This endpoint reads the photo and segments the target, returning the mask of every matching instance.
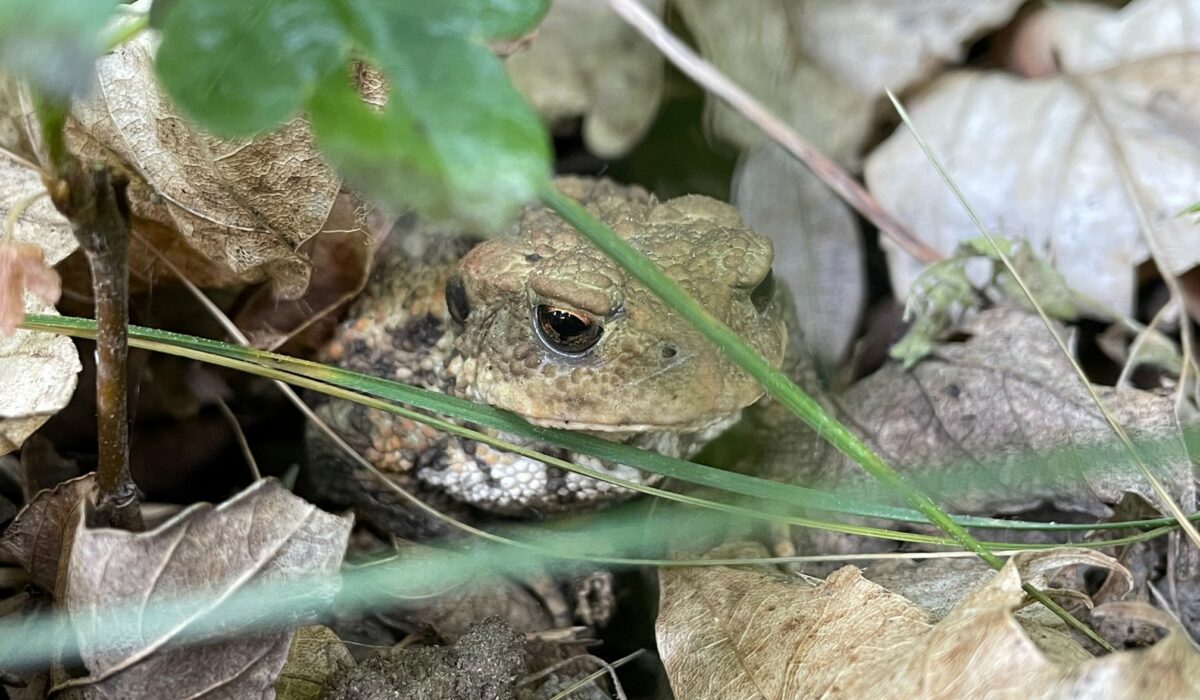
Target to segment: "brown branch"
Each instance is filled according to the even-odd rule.
[[[129,471],[129,441],[127,397],[128,253],[130,230],[130,213],[127,195],[128,178],[105,165],[97,163],[87,167],[71,154],[60,154],[55,160],[56,177],[45,183],[55,205],[71,223],[73,231],[88,259],[92,274],[98,331],[96,339],[98,452],[97,485],[97,515],[102,524],[128,530],[141,530],[143,526],[136,487]]]

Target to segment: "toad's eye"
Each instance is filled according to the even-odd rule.
[[[552,350],[567,355],[582,355],[596,344],[603,332],[602,326],[594,321],[571,311],[557,307],[546,305],[538,305],[534,311],[534,329],[539,339]]]
[[[756,310],[760,313],[764,313],[772,302],[775,292],[775,279],[772,271],[768,271],[766,276],[751,292],[750,299]]]
[[[461,277],[454,275],[447,281],[445,289],[446,304],[451,317],[460,323],[464,323],[470,311],[465,286]]]

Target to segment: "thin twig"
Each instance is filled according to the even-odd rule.
[[[70,221],[73,232],[88,259],[91,268],[97,326],[96,346],[98,457],[96,488],[97,515],[101,522],[121,529],[137,531],[143,529],[137,490],[129,471],[129,437],[127,397],[128,253],[130,230],[130,210],[127,194],[128,180],[114,169],[99,163],[87,167],[66,149],[62,136],[68,110],[62,105],[39,103],[35,108],[50,161],[50,173],[42,177],[55,207]]]
[[[215,403],[229,424],[234,433],[244,457],[250,469],[252,477],[255,481],[261,480],[262,476],[248,440],[236,416],[221,396],[214,396]]]
[[[702,58],[668,30],[659,18],[636,0],[608,0],[610,7],[625,21],[655,46],[671,63],[710,93],[724,101],[807,167],[847,203],[873,224],[888,238],[918,261],[925,265],[940,261],[944,256],[921,240],[889,212],[852,177],[759,101]]]

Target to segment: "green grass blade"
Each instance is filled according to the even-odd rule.
[[[747,345],[729,328],[717,320],[645,257],[580,205],[551,186],[539,193],[542,202],[572,224],[599,249],[619,264],[695,327],[761,384],[766,391],[801,418],[825,440],[859,465],[889,490],[900,496],[938,528],[994,568],[1000,568],[1004,563],[937,505],[929,496],[904,479],[868,446],[796,385],[782,372],[772,366]],[[1040,591],[1026,584],[1025,591],[1069,624],[1105,648],[1110,648],[1106,642]]]
[[[200,353],[193,358],[212,363],[216,357],[240,362],[239,368],[252,371],[248,365],[285,373],[284,381],[295,375],[340,389],[437,413],[595,457],[615,461],[672,478],[726,492],[771,501],[782,505],[839,514],[918,523],[926,522],[921,513],[872,501],[725,471],[569,431],[533,426],[514,414],[485,405],[395,382],[313,362],[213,340],[148,328],[134,326],[129,329],[132,342],[166,353],[173,347]],[[1160,527],[1174,522],[1168,518],[1092,524],[1058,524],[968,516],[952,516],[963,526],[1003,530],[1080,531]],[[68,317],[28,315],[24,328],[90,338],[94,336],[94,320]],[[424,414],[417,414],[415,420],[425,420]]]
[[[691,323],[764,387],[767,392],[795,413],[824,439],[859,465],[893,492],[899,495],[937,527],[992,566],[999,567],[1002,563],[926,495],[901,477],[869,447],[795,384],[782,372],[771,365],[725,325],[716,319],[649,260],[576,202],[553,188],[547,188],[539,194],[542,202],[576,227],[584,236]]]

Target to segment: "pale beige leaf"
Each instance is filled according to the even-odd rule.
[[[69,338],[52,334],[18,330],[14,335],[0,339],[0,384],[4,389],[0,394],[0,454],[5,454],[17,448],[50,417],[66,406],[73,394],[81,364],[75,347]],[[26,310],[31,313],[55,314],[53,307],[27,297]]]
[[[1054,698],[1093,697],[1102,689],[1105,697],[1183,698],[1200,688],[1196,681],[1200,653],[1179,646],[1178,631],[1150,649],[1092,659],[1065,635],[1041,629],[1035,634],[1056,637],[1049,655],[1037,646],[1012,614],[1023,602],[1022,573],[1031,567],[1074,566],[1080,562],[1078,551],[1061,550],[1014,558],[984,585],[960,590],[957,605],[935,625],[920,606],[863,578],[855,567],[842,568],[817,584],[750,571],[716,567],[661,569],[662,600],[656,628],[659,649],[677,697],[739,699],[834,698]],[[1120,570],[1120,565],[1110,558],[1092,554],[1087,563]],[[1149,655],[1161,663],[1137,665]],[[930,567],[928,574],[940,576],[940,567]]]
[[[928,79],[941,67],[963,59],[972,40],[1010,20],[1024,0],[904,0],[788,0],[782,4],[790,8],[793,29],[800,34],[806,51],[824,67],[868,96],[880,97],[885,87],[897,92]]]
[[[662,94],[664,76],[662,56],[635,31],[617,17],[605,3],[592,0],[555,0],[536,32],[531,43],[507,58],[506,69],[515,86],[550,125],[583,116],[583,137],[588,148],[600,157],[611,158],[624,154],[643,136],[656,115]],[[641,0],[652,11],[661,14],[665,0]]]
[[[1017,30],[1021,38],[1017,47],[1023,54],[1016,63],[1020,66],[1034,66],[1029,72],[1043,74],[1063,70],[1069,72],[1098,71],[1138,59],[1200,49],[1200,0],[1137,0],[1120,9],[1082,2],[1058,2],[1043,6]]]
[[[800,325],[810,348],[832,367],[843,357],[857,331],[866,291],[865,259],[857,222],[846,205],[798,161],[776,146],[765,144],[745,153],[735,174],[733,200],[747,225],[772,239],[776,255],[775,276],[786,284],[794,295]]]
[[[1108,127],[1133,175],[1132,185],[1147,213],[1171,273],[1181,273],[1200,262],[1200,228],[1177,213],[1197,200],[1195,183],[1200,181],[1200,92],[1200,52],[1190,51],[1131,61],[1096,73],[1026,80],[999,73],[961,72],[947,75],[909,105],[914,123],[985,223],[997,235],[1027,239],[1037,253],[1054,264],[1070,286],[1124,314],[1131,310],[1136,268],[1150,256],[1110,141]],[[949,255],[961,240],[980,234],[903,127],[867,158],[866,181],[877,198],[933,247]],[[903,298],[922,266],[884,240],[894,289]]]
[[[771,0],[743,0],[736,2],[721,0],[677,0],[674,4],[696,41],[703,56],[830,156],[842,162],[852,162],[866,137],[873,114],[872,100],[818,64],[809,54],[797,26],[800,3]],[[712,131],[740,148],[749,148],[765,139],[759,130],[723,103],[710,99],[706,110]]]
[[[240,632],[225,640],[208,633],[197,643],[182,646],[178,641],[190,628],[203,621],[215,603],[252,584],[295,582],[306,576],[328,576],[338,571],[350,532],[351,520],[328,514],[287,492],[275,479],[261,480],[216,508],[206,503],[191,507],[155,530],[139,533],[79,526],[70,555],[66,599],[82,658],[92,676],[82,682],[92,697],[270,697],[292,639],[287,621],[261,621],[252,632]],[[332,597],[337,591],[327,578],[313,584],[313,592]],[[308,614],[306,606],[298,605],[295,616]],[[166,603],[171,605],[150,612],[151,607]],[[121,615],[105,614],[111,609],[123,611]]]
[[[1021,0],[996,0],[984,3],[968,0],[756,0],[725,2],[721,0],[680,0],[675,4],[705,57],[829,155],[844,163],[854,164],[876,116],[876,109],[886,87],[899,91],[930,76],[939,66],[961,59],[971,39],[1011,18]],[[764,139],[754,127],[722,103],[710,100],[708,110],[714,132],[744,149]]]
[[[1200,663],[1195,645],[1174,619],[1162,611],[1143,603],[1130,601],[1106,604],[1093,611],[1093,618],[1113,617],[1126,621],[1149,622],[1167,631],[1167,635],[1151,647],[1124,652],[1090,660],[1074,669],[1063,682],[1063,691],[1055,697],[1066,699],[1099,697],[1134,700],[1149,700],[1200,697]]]
[[[78,245],[67,220],[55,209],[48,196],[32,198],[45,192],[39,173],[0,155],[0,222],[8,218],[14,207],[19,206],[24,207],[14,221],[13,234],[16,240],[37,244],[42,249],[47,265],[55,265],[75,250]]]
[[[247,283],[269,279],[279,295],[289,299],[301,295],[307,284],[311,265],[298,248],[322,229],[341,186],[335,173],[319,156],[307,123],[298,119],[253,140],[222,140],[192,128],[175,110],[157,84],[151,62],[155,40],[153,33],[144,33],[98,61],[98,88],[90,98],[76,104],[67,133],[69,146],[83,157],[121,162],[133,175],[129,191],[134,216],[177,230],[191,247]]]
[[[66,405],[73,393],[81,366],[75,346],[69,338],[45,333],[18,331],[9,337],[0,337],[0,386],[5,388],[0,394],[0,454],[8,453],[18,447],[51,416]],[[45,191],[37,173],[0,155],[0,221],[7,220],[14,207],[25,207],[13,221],[13,236],[17,241],[36,245],[42,249],[45,263],[52,266],[75,250],[77,243],[66,220],[56,211],[47,197],[30,198]],[[23,303],[27,313],[56,314],[52,305],[26,294]]]

